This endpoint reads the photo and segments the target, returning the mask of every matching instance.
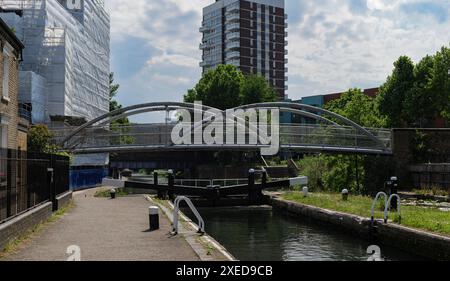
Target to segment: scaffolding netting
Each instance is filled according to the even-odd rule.
[[[21,71],[32,72],[45,79],[45,95],[35,95],[32,102],[38,105],[45,104],[46,116],[48,121],[50,116],[62,116],[84,118],[88,121],[109,112],[109,85],[110,27],[109,16],[105,10],[103,1],[89,0],[81,0],[78,9],[68,8],[66,0],[0,0],[0,6],[3,11],[0,15],[14,30],[18,38],[22,40],[25,46]],[[41,114],[32,114],[41,118]],[[28,96],[21,93],[21,98]],[[41,87],[41,79],[37,85]],[[35,83],[31,83],[30,92],[32,87]],[[43,106],[36,106],[41,110]],[[22,11],[19,14],[13,11]]]

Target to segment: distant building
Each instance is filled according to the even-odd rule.
[[[19,100],[22,105],[32,109],[31,120],[33,124],[45,124],[54,129],[77,126],[109,112],[110,37],[110,19],[102,0],[81,0],[79,6],[68,0],[18,0],[12,1],[0,0],[0,17],[12,27],[17,37],[22,41],[25,46],[23,53],[23,62],[20,67],[20,81]],[[99,174],[109,164],[109,154],[75,156],[71,165],[78,167],[84,167]]]
[[[324,105],[332,101],[340,98],[345,92],[340,92],[342,93],[337,93],[325,95],[323,97],[323,105]],[[379,91],[379,88],[369,88],[371,89],[367,89],[363,90],[364,94],[367,96],[374,98],[378,95]]]
[[[324,95],[320,95],[304,97],[299,100],[288,100],[288,101],[312,106],[322,108],[331,101],[336,100],[342,97],[345,92],[336,93]],[[282,113],[280,118],[282,123],[314,123],[314,120],[310,120],[307,118],[290,113]],[[364,94],[368,96],[373,98],[377,96],[379,92],[379,88],[371,88],[363,90]]]
[[[203,53],[201,65],[204,73],[222,64],[232,64],[246,74],[259,74],[265,77],[278,93],[280,100],[285,100],[285,96],[287,76],[286,41],[287,16],[285,13],[284,0],[216,0],[215,2],[203,9],[203,20],[200,31],[203,35],[200,47]]]
[[[110,28],[109,16],[104,9],[103,1],[93,0],[82,0],[79,7],[67,6],[67,0],[51,0],[31,1],[27,0],[5,1],[0,0],[0,17],[13,28],[18,38],[23,42],[26,47],[23,53],[23,62],[20,68],[21,72],[20,101],[32,107],[32,123],[44,123],[49,124],[53,121],[67,121],[70,125],[72,118],[75,122],[88,121],[109,112]]]

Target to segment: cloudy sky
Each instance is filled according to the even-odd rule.
[[[311,95],[343,91],[351,87],[369,88],[379,86],[391,71],[393,61],[401,55],[408,55],[416,61],[425,55],[435,53],[442,45],[450,45],[450,0],[286,0],[288,19],[289,98],[295,99]],[[201,21],[202,8],[215,0],[106,0],[106,4],[111,16],[111,69],[116,73],[116,80],[122,85],[118,100],[125,105],[155,101],[180,101],[188,88],[192,88],[201,76],[201,70],[198,64],[201,58],[201,53],[198,48],[202,36],[198,31]]]

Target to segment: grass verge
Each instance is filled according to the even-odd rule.
[[[46,220],[29,229],[22,234],[18,237],[11,241],[6,245],[4,250],[0,252],[0,260],[4,259],[7,255],[15,253],[22,244],[30,240],[49,225],[57,221],[74,207],[75,207],[75,204],[72,200],[71,202],[54,213]]]
[[[373,198],[361,196],[350,196],[348,201],[343,201],[340,194],[314,193],[305,198],[301,192],[288,192],[281,197],[287,200],[339,212],[347,213],[369,218],[371,217],[371,207]],[[422,230],[428,231],[447,236],[450,236],[450,212],[446,212],[433,207],[405,206],[401,206],[401,225]],[[381,199],[377,205],[375,214],[376,218],[383,218],[383,204]],[[399,223],[399,217],[397,213],[390,213],[390,217],[395,223]]]

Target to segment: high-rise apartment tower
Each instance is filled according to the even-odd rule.
[[[201,65],[204,73],[222,64],[233,64],[246,74],[258,74],[264,76],[270,84],[278,92],[280,101],[285,99],[287,76],[287,48],[287,18],[284,7],[284,0],[215,0],[217,1],[203,9],[203,21],[200,30],[203,36],[200,48],[203,52]]]

